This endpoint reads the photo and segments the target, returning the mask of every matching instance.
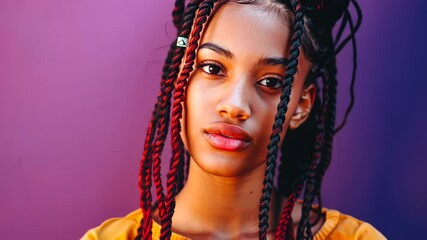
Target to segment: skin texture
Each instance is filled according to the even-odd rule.
[[[185,112],[182,124],[183,130],[182,135],[185,145],[191,156],[188,181],[176,198],[176,205],[172,228],[174,232],[195,239],[258,239],[258,207],[264,178],[267,147],[281,91],[280,83],[284,79],[285,65],[266,63],[268,58],[287,58],[290,35],[283,18],[273,13],[260,10],[258,6],[226,3],[216,14],[203,34],[197,54],[196,68],[192,74],[186,91]],[[282,139],[288,127],[296,128],[306,119],[314,101],[316,89],[311,85],[305,88],[304,81],[309,69],[309,62],[301,55],[298,70],[295,78],[282,135]],[[244,147],[234,150],[219,149],[211,144],[207,128],[221,126],[236,126],[247,133],[251,140],[244,143]],[[268,238],[273,239],[284,201],[274,189],[270,206],[270,225]],[[299,218],[300,207],[297,203],[292,216],[296,225]]]

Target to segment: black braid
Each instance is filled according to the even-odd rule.
[[[268,220],[269,206],[274,176],[276,158],[278,150],[278,145],[280,141],[280,135],[282,131],[282,126],[285,121],[285,115],[287,110],[287,106],[289,102],[291,89],[295,74],[298,67],[299,48],[301,45],[301,37],[303,33],[303,27],[304,21],[302,12],[299,1],[293,0],[291,2],[295,12],[295,20],[291,44],[289,62],[285,74],[285,85],[281,95],[273,127],[273,131],[270,137],[270,141],[268,147],[264,185],[260,201],[259,228],[259,238],[265,240],[266,238],[267,232],[269,225]]]
[[[297,128],[295,129],[288,129],[281,148],[280,164],[279,168],[278,185],[279,192],[284,196],[287,197],[295,191],[295,187],[296,179],[303,176],[308,166],[309,161],[313,157],[315,141],[318,131],[316,126],[317,122],[317,116],[320,106],[320,99],[317,94],[314,104],[306,121]]]
[[[321,117],[317,126],[319,134],[316,136],[315,152],[312,158],[305,174],[306,180],[303,205],[302,210],[301,220],[298,227],[297,235],[297,239],[304,239],[304,232],[307,238],[311,240],[311,226],[309,222],[309,214],[311,210],[311,207],[315,197],[314,186],[314,174],[318,164],[321,158],[321,152],[323,145],[323,140],[324,130],[322,124],[323,121]]]
[[[332,55],[327,63],[327,69],[324,73],[323,78],[323,101],[318,126],[320,132],[316,143],[315,152],[313,159],[307,172],[307,178],[301,220],[298,230],[298,239],[311,239],[312,237],[311,227],[320,219],[321,213],[321,204],[320,191],[322,178],[319,175],[320,169],[326,169],[329,164],[331,157],[332,142],[335,119],[336,99],[336,70],[332,39],[331,35],[329,33],[329,43],[327,48],[329,53],[328,55]],[[309,223],[309,215],[312,210],[312,205],[315,198],[318,198],[320,205],[317,212],[317,220],[313,223]]]
[[[347,24],[348,19],[345,15],[341,22],[339,29],[336,36],[334,40],[334,45],[336,45],[340,40]]]
[[[329,99],[328,114],[326,118],[325,125],[325,135],[324,148],[322,154],[321,164],[317,171],[316,190],[319,194],[324,174],[330,163],[332,154],[333,137],[334,133],[335,123],[336,105],[337,85],[336,72],[337,74],[336,63],[336,59],[333,55],[330,60],[325,67],[327,80],[325,80],[329,82]]]
[[[354,27],[354,28],[346,38],[336,47],[335,51],[335,55],[337,55],[344,47],[355,35],[355,34],[359,29],[361,25],[362,19],[362,12],[360,7],[356,0],[351,0],[352,3],[356,10],[357,16],[357,21]]]
[[[344,11],[344,18],[334,42],[332,40],[332,34],[324,29],[316,27],[310,26],[311,33],[316,35],[310,37],[314,44],[321,48],[314,51],[315,55],[319,54],[320,59],[312,58],[311,60],[318,63],[314,69],[322,74],[324,78],[323,105],[322,110],[319,117],[324,119],[317,126],[323,135],[318,136],[316,143],[317,149],[313,159],[307,172],[306,189],[304,196],[303,213],[302,219],[299,226],[297,239],[312,238],[311,227],[317,223],[323,215],[321,211],[322,202],[321,201],[320,192],[323,176],[330,163],[332,151],[332,147],[334,131],[336,103],[336,64],[335,55],[337,52],[333,47],[339,40],[346,23],[349,23],[351,31],[350,35],[353,45],[353,63],[354,63],[351,87],[350,87],[352,98],[349,106],[346,112],[346,119],[354,101],[354,91],[355,69],[357,66],[354,33],[360,25],[360,8],[355,6],[359,16],[357,27],[352,26],[352,20],[348,10]],[[282,163],[279,169],[279,190],[283,195],[287,196],[291,195],[295,180],[301,172],[305,172],[304,167],[300,164],[296,164],[303,159],[307,160],[303,153],[311,147],[305,148],[303,144],[303,147],[299,146],[299,151],[293,151],[283,150]],[[283,145],[284,149],[291,149],[300,139],[302,144],[304,139],[313,139],[308,136],[304,130],[313,125],[310,121],[313,111],[308,120],[295,130],[290,130],[285,138],[286,144]],[[316,197],[320,206],[314,209],[317,213],[317,219],[312,223],[308,222],[310,210],[313,210],[312,203]],[[312,110],[317,109],[316,103]],[[311,82],[309,75],[307,81]],[[312,30],[318,28],[318,32]],[[303,49],[307,50],[306,44]],[[309,25],[312,24],[309,18]],[[318,75],[313,73],[313,77]],[[351,1],[356,5],[355,1]]]
[[[330,164],[332,152],[332,143],[333,137],[337,132],[343,128],[345,124],[349,114],[354,104],[354,85],[356,76],[357,64],[357,49],[355,37],[355,33],[360,26],[361,22],[361,11],[356,1],[352,1],[352,2],[357,10],[358,18],[357,22],[358,27],[355,27],[349,11],[347,9],[344,14],[344,18],[349,23],[350,29],[350,33],[349,37],[351,37],[353,50],[353,65],[352,78],[350,88],[350,93],[351,99],[349,105],[346,110],[344,119],[340,125],[335,129],[334,128],[335,123],[336,97],[336,86],[337,82],[336,77],[336,64],[335,53],[331,58],[329,63],[327,63],[326,69],[333,85],[332,86],[330,95],[334,97],[334,102],[331,101],[330,112],[332,116],[328,117],[327,126],[328,127],[325,142],[329,146],[325,146],[324,158],[322,161],[322,166],[318,170],[316,183],[317,183],[316,189],[318,192],[318,198],[321,202],[320,194],[320,190],[322,181],[326,170]],[[337,45],[337,39],[333,42]]]
[[[322,160],[325,144],[325,124],[327,120],[329,114],[328,112],[332,109],[329,109],[331,98],[329,90],[331,87],[331,83],[329,80],[328,74],[324,72],[323,81],[323,102],[319,114],[317,126],[319,132],[316,138],[315,151],[306,172],[306,183],[304,197],[301,220],[298,228],[297,239],[304,239],[305,236],[308,239],[312,239],[311,224],[309,220],[310,213],[312,209],[312,205],[318,193],[315,191],[316,185],[316,171],[319,165]],[[325,52],[331,52],[330,47],[327,46]]]
[[[329,146],[325,147],[324,160],[322,161],[322,165],[319,169],[317,175],[318,179],[316,189],[320,191],[322,180],[326,170],[330,163],[332,152],[332,145],[333,135],[337,133],[344,125],[346,121],[348,115],[354,103],[354,83],[356,75],[357,63],[357,49],[354,34],[352,34],[353,58],[353,64],[352,79],[350,88],[351,96],[351,101],[349,105],[346,110],[346,114],[343,121],[340,126],[334,129],[335,119],[335,115],[328,118],[327,127],[328,127],[325,141]],[[336,61],[335,57],[332,57],[330,62],[331,63],[327,65],[326,70],[328,72],[332,82],[335,83],[335,88],[331,89],[331,95],[336,96],[336,71]],[[347,9],[345,16],[348,20],[350,26],[351,32],[355,31],[352,20],[350,14]],[[335,114],[336,105],[329,107],[332,109],[331,114]],[[320,193],[319,198],[320,200]],[[336,97],[335,101],[336,103]]]
[[[348,10],[345,13],[348,19],[351,33],[351,37],[353,54],[353,65],[352,78],[350,88],[350,102],[345,112],[345,115],[343,120],[342,121],[334,131],[334,135],[338,132],[343,128],[347,121],[349,115],[353,107],[355,99],[354,88],[356,76],[357,64],[357,47],[355,37],[355,33],[357,29],[353,24],[353,22],[350,14]],[[362,21],[361,20],[361,13],[359,13],[358,16],[359,17],[358,22]]]

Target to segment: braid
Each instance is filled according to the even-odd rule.
[[[183,21],[183,16],[185,8],[185,0],[176,0],[175,3],[174,10],[173,8],[172,14],[173,22],[176,28],[178,29],[181,27],[182,19]]]
[[[346,110],[344,118],[342,121],[334,131],[334,135],[335,134],[341,130],[344,126],[351,111],[354,104],[354,86],[356,77],[357,63],[357,47],[355,37],[355,33],[358,29],[360,27],[362,16],[360,8],[357,3],[358,2],[352,1],[354,6],[357,10],[358,17],[357,21],[356,26],[353,25],[353,21],[351,17],[350,12],[346,9],[345,16],[348,20],[350,28],[350,35],[352,43],[353,51],[353,65],[352,78],[350,88],[350,102]]]
[[[162,227],[160,239],[165,240],[170,238],[171,234],[172,217],[175,205],[175,196],[177,192],[177,186],[176,179],[179,166],[183,166],[182,162],[184,154],[184,149],[182,140],[180,137],[181,128],[180,121],[182,114],[182,103],[184,99],[184,89],[187,83],[187,79],[192,71],[199,39],[204,24],[211,13],[215,0],[208,0],[203,2],[198,10],[197,15],[194,22],[193,29],[191,33],[191,38],[189,42],[184,66],[178,79],[174,91],[174,99],[172,113],[171,132],[172,130],[172,144],[173,154],[171,162],[171,167],[167,176],[167,195],[165,199],[165,214],[161,218]]]
[[[325,125],[325,131],[324,148],[322,153],[322,157],[319,168],[317,169],[316,176],[316,190],[317,194],[320,195],[321,184],[326,170],[330,164],[331,160],[334,131],[335,124],[336,102],[337,88],[337,84],[336,73],[337,73],[335,56],[332,56],[330,60],[326,66],[326,77],[329,78],[325,81],[329,82],[329,99],[328,114],[326,118]],[[319,200],[321,199],[318,195]]]
[[[337,82],[336,75],[337,71],[336,66],[336,55],[337,51],[334,49],[331,51],[336,52],[330,58],[326,65],[326,71],[331,83],[330,93],[330,98],[329,115],[326,122],[325,143],[324,152],[322,155],[321,165],[316,174],[316,189],[319,202],[321,202],[320,191],[323,178],[327,168],[329,167],[331,161],[333,140],[333,136],[344,126],[354,103],[354,84],[356,75],[357,63],[357,50],[355,38],[355,33],[361,25],[361,11],[356,1],[351,0],[356,9],[358,14],[357,25],[355,28],[349,11],[347,9],[344,13],[344,17],[343,21],[348,22],[350,29],[350,33],[349,37],[351,37],[353,49],[353,64],[352,79],[350,89],[351,100],[349,106],[347,107],[344,119],[340,125],[335,129],[336,96],[337,88],[336,90]],[[337,45],[337,38],[335,38],[334,44],[329,41],[332,46]],[[320,210],[321,205],[319,207]]]
[[[167,79],[167,84],[163,89],[165,92],[164,106],[160,114],[162,117],[160,123],[159,121],[158,133],[157,137],[154,143],[154,148],[155,150],[153,155],[154,161],[154,179],[156,187],[157,198],[159,203],[159,214],[161,218],[165,214],[164,199],[163,187],[161,179],[161,155],[168,132],[170,115],[171,101],[172,92],[174,83],[178,75],[180,62],[185,52],[185,48],[176,48],[170,69],[171,69]],[[189,36],[191,27],[198,5],[201,1],[195,1],[187,7],[187,13],[185,14],[184,21],[180,35],[187,38]]]
[[[356,0],[351,0],[351,4],[352,2],[354,7],[355,7],[357,15],[357,20],[356,24],[350,33],[339,45],[337,43],[337,46],[335,50],[335,55],[337,55],[351,39],[355,37],[355,33],[357,32],[361,25],[362,19],[362,12],[360,7]],[[347,19],[350,20],[351,20],[351,18]]]
[[[316,127],[317,119],[317,110],[319,107],[319,98],[316,97],[313,107],[307,120],[300,126],[296,129],[289,129],[281,148],[281,155],[280,159],[281,163],[279,170],[278,185],[279,192],[287,198],[276,233],[276,239],[293,239],[293,225],[291,215],[294,205],[300,195],[304,185],[305,177],[305,173],[308,167],[308,164],[313,155],[313,147],[315,143],[316,132],[318,131]]]
[[[323,101],[320,110],[316,127],[318,131],[315,142],[314,152],[307,168],[302,172],[306,172],[305,189],[301,220],[297,232],[297,239],[313,239],[311,227],[318,222],[322,215],[322,205],[320,193],[321,185],[324,174],[330,163],[332,154],[333,136],[340,128],[334,130],[335,121],[337,85],[336,72],[336,61],[335,56],[347,41],[345,39],[339,46],[338,52],[334,47],[339,40],[346,24],[349,23],[351,30],[350,37],[353,44],[353,58],[354,64],[351,88],[352,97],[350,105],[347,109],[344,124],[354,100],[353,88],[355,76],[356,60],[356,50],[354,37],[354,33],[360,25],[360,16],[356,25],[356,27],[352,26],[352,20],[348,11],[349,10],[345,10],[345,14],[341,25],[335,38],[335,43],[332,37],[332,31],[329,27],[313,31],[312,28],[310,35],[315,34],[310,37],[315,46],[319,48],[317,53],[320,58],[315,62],[320,63],[315,71],[321,72],[323,79]],[[293,199],[298,190],[289,195],[290,184],[295,181],[298,172],[303,171],[299,167],[296,172],[284,177],[293,181],[283,183],[284,180],[279,178],[279,189],[286,191],[285,196]],[[279,169],[289,173],[299,166],[295,163],[304,158],[299,158],[283,159],[282,166],[285,162],[291,162],[292,164],[287,163],[288,166],[294,164],[292,169],[282,167]],[[313,208],[312,205],[316,197],[320,206],[315,209],[317,212],[317,218],[312,224],[309,220],[310,212]],[[314,26],[310,18],[308,21],[310,29]],[[302,136],[298,136],[294,141],[300,138],[306,137],[304,131]],[[360,15],[359,6],[355,6],[358,11],[358,15]],[[282,234],[287,231],[285,229],[278,233]],[[281,228],[285,227],[281,221]],[[299,155],[294,152],[292,156]],[[352,4],[357,5],[354,0]],[[290,143],[286,141],[286,146]],[[316,108],[316,103],[313,108]],[[281,176],[284,173],[280,172]]]
[[[322,153],[324,152],[325,132],[325,124],[329,109],[330,95],[329,91],[331,83],[329,80],[328,74],[326,72],[323,76],[323,101],[322,105],[320,109],[317,127],[319,131],[316,137],[315,150],[313,157],[310,162],[306,172],[306,184],[305,188],[304,197],[301,220],[298,227],[297,236],[298,239],[304,239],[305,236],[308,240],[312,238],[311,228],[311,224],[309,221],[309,216],[312,209],[312,205],[317,194],[316,187],[316,171],[318,167],[324,156]],[[335,103],[332,104],[335,106]]]
[[[146,135],[145,143],[140,168],[139,184],[141,195],[140,206],[143,212],[143,215],[148,217],[141,219],[140,225],[138,229],[138,234],[136,238],[139,239],[143,236],[140,235],[143,234],[142,229],[150,229],[150,233],[144,233],[151,235],[151,204],[152,200],[151,193],[152,160],[152,148],[151,144],[154,138],[155,134],[154,130],[158,127],[159,118],[160,104],[164,96],[164,91],[160,91],[155,106]],[[163,67],[163,71],[161,84],[162,88],[166,83],[166,77],[169,71],[174,50],[175,46],[175,42],[171,44],[169,51]]]
[[[305,189],[301,221],[298,228],[298,239],[306,238],[311,239],[312,235],[311,227],[319,220],[322,215],[321,210],[321,198],[320,194],[321,184],[325,172],[330,163],[332,151],[332,146],[334,130],[336,105],[336,92],[337,82],[336,77],[335,54],[332,34],[322,34],[322,40],[324,41],[321,45],[326,46],[322,50],[326,60],[320,71],[323,72],[323,101],[317,126],[319,130],[319,132],[316,138],[315,151],[313,158],[307,170],[306,188]],[[318,198],[319,206],[317,209],[317,220],[313,223],[309,223],[309,215],[315,198]]]
[[[165,116],[164,112],[167,112],[171,104],[167,104],[168,92],[171,87],[169,82],[164,77],[168,74],[169,69],[166,65],[171,65],[171,60],[175,44],[173,44],[169,50],[167,60],[164,68],[161,85],[161,91],[158,97],[158,99],[150,126],[145,143],[147,151],[144,151],[143,156],[143,161],[145,164],[143,173],[145,185],[144,190],[145,197],[143,201],[144,203],[144,217],[141,221],[141,224],[145,230],[143,234],[145,239],[151,238],[151,228],[152,224],[151,217],[151,185],[152,167],[153,169],[154,182],[156,187],[158,199],[161,192],[160,170],[158,158],[159,147],[158,140],[153,145],[154,131],[153,127],[157,128],[156,140],[161,137],[159,129],[165,128],[164,127],[165,122],[168,122],[168,116]]]
[[[301,192],[303,188],[303,183],[304,179],[301,177],[297,180],[296,189],[293,193],[289,195],[286,201],[285,206],[282,212],[281,216],[276,233],[276,240],[284,240],[286,235],[287,237],[288,235],[287,239],[292,238],[293,240],[293,232],[291,214],[294,207],[296,201],[301,193]]]
[[[334,41],[335,46],[340,40],[347,24],[348,18],[346,17],[344,17],[341,22],[335,38]]]
[[[186,49],[176,48],[176,42],[174,40],[168,53],[163,70],[161,85],[161,91],[159,95],[147,133],[141,165],[140,179],[141,199],[140,205],[143,211],[143,217],[141,220],[136,239],[151,239],[151,230],[152,226],[151,211],[151,170],[154,157],[154,178],[158,200],[160,213],[162,216],[164,209],[163,204],[163,195],[160,171],[160,154],[163,148],[165,137],[167,134],[169,118],[171,91],[179,69],[179,64]],[[194,17],[194,14],[200,1],[193,1],[189,5],[184,18],[183,29],[180,36],[188,36],[189,34]],[[155,143],[153,145],[154,133],[154,128],[158,129]],[[154,149],[154,154],[151,153]]]
[[[352,96],[350,104],[346,111],[346,116],[340,126],[334,129],[335,123],[335,113],[336,105],[335,107],[336,97],[336,86],[337,82],[336,77],[336,59],[334,54],[330,59],[329,63],[326,67],[326,71],[328,72],[328,76],[331,78],[332,86],[330,95],[332,96],[334,101],[331,101],[330,112],[331,116],[328,118],[327,127],[328,127],[326,136],[325,137],[325,142],[328,146],[325,146],[325,158],[322,162],[322,165],[319,169],[317,175],[318,179],[317,183],[318,185],[317,189],[320,190],[323,177],[331,161],[333,136],[344,126],[347,117],[354,103],[354,93],[353,91],[354,87],[354,83],[357,66],[357,50],[355,38],[353,32],[357,30],[353,25],[353,22],[349,13],[348,10],[345,13],[345,18],[348,20],[352,34],[353,56],[353,66],[351,86],[351,96]]]
[[[316,194],[314,190],[315,178],[315,173],[320,161],[322,157],[322,153],[324,142],[324,128],[325,116],[327,112],[327,108],[328,96],[327,91],[328,87],[328,83],[324,80],[323,95],[323,103],[321,109],[320,115],[317,126],[318,130],[318,133],[316,137],[315,151],[307,169],[305,174],[306,178],[306,182],[304,195],[304,199],[302,209],[302,213],[301,220],[298,227],[297,235],[297,239],[304,239],[304,231],[307,238],[310,239],[312,238],[311,233],[311,226],[309,222],[309,216],[314,200]]]
[[[188,178],[189,168],[190,155],[188,151],[185,151],[185,155],[184,159],[183,166],[180,166],[179,169],[180,172],[179,173],[180,178],[178,181],[178,191],[179,193],[182,189],[184,185]]]
[[[301,44],[301,37],[303,33],[303,14],[301,10],[300,2],[296,0],[291,1],[295,11],[295,21],[293,37],[291,43],[289,63],[286,70],[285,86],[280,97],[280,102],[278,106],[272,133],[268,147],[268,151],[266,165],[267,165],[265,174],[263,190],[262,191],[262,196],[260,200],[259,229],[259,238],[264,240],[266,237],[269,225],[268,220],[269,206],[274,177],[275,163],[278,150],[278,145],[280,141],[280,135],[282,131],[282,126],[285,121],[285,116],[290,97],[290,93],[295,74],[298,66],[299,48]]]
[[[154,136],[154,129],[157,124],[157,118],[158,104],[156,104],[155,109],[152,114],[152,117],[149,126],[147,130],[143,154],[140,166],[139,182],[140,194],[141,199],[140,202],[140,207],[142,210],[144,216],[150,214],[151,194],[151,158],[149,157],[151,154],[151,150],[150,143]],[[141,219],[141,221],[136,239],[140,239],[142,236],[142,226],[146,224],[149,221]]]

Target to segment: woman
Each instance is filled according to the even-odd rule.
[[[342,46],[333,43],[332,27],[344,13],[352,28],[350,36],[344,40],[342,45],[354,37],[354,29],[347,9],[349,2],[345,0],[316,1],[236,0],[227,1],[195,0],[189,3],[184,13],[184,1],[177,1],[173,12],[174,22],[179,30],[177,41],[172,45],[165,66],[159,96],[147,134],[140,175],[141,208],[120,219],[111,219],[86,234],[82,239],[327,239],[385,239],[382,235],[370,225],[352,217],[321,206],[320,191],[323,176],[330,161],[333,136],[335,132],[336,76],[335,56]],[[161,155],[170,123],[173,152],[166,184],[168,190],[163,190],[160,172]],[[277,187],[273,185],[276,166],[276,161],[280,161]],[[156,202],[152,205],[151,187],[153,181],[156,189]],[[321,95],[316,82],[317,77],[323,79]],[[337,43],[344,28],[338,31]]]

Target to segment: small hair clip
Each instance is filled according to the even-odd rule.
[[[187,47],[188,39],[189,38],[182,37],[178,37],[177,40],[176,46],[181,47],[185,47],[183,48]]]

